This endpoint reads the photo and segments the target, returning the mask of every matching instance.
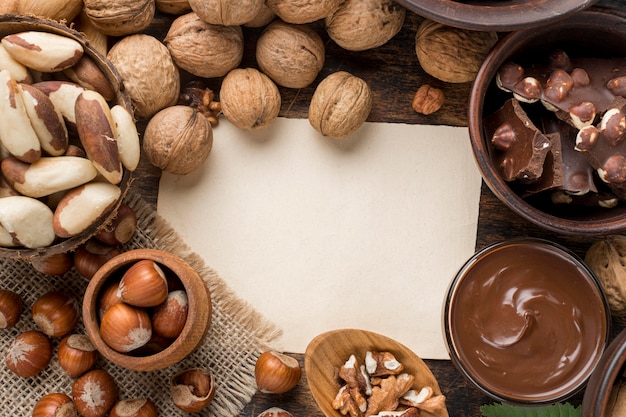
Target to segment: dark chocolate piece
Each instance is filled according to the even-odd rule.
[[[484,123],[486,136],[492,148],[492,153],[495,165],[499,168],[502,177],[507,181],[519,180],[525,182],[531,182],[540,178],[543,172],[544,163],[551,146],[550,140],[535,126],[517,100],[513,98],[506,101],[504,105],[492,115],[486,118]]]

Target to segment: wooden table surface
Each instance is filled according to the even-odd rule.
[[[318,81],[330,73],[340,70],[349,71],[370,83],[374,98],[373,110],[368,120],[376,122],[465,126],[470,84],[447,84],[426,75],[419,65],[414,50],[414,41],[416,30],[423,18],[409,11],[404,26],[400,33],[384,46],[363,52],[349,52],[342,49],[327,37],[321,25],[313,25],[326,41],[326,60],[324,68],[313,85],[300,90],[280,88],[282,97],[281,116],[291,118],[306,118],[309,100]],[[513,237],[524,236],[542,237],[562,244],[582,256],[595,238],[559,235],[542,229],[526,221],[508,209],[483,185],[481,196],[476,248]],[[449,360],[426,360],[439,382],[442,390],[446,396],[450,415],[455,417],[480,416],[479,406],[493,402],[466,382]],[[255,417],[269,407],[278,406],[290,411],[294,416],[322,417],[308,389],[305,374],[298,386],[288,393],[280,395],[256,394],[240,416]],[[446,98],[443,108],[435,114],[425,116],[415,113],[411,107],[413,95],[417,88],[425,82],[444,91]],[[135,185],[146,201],[156,207],[160,171],[153,167],[142,158]],[[242,67],[257,67],[254,58],[255,41],[262,30],[244,28],[245,50]],[[146,32],[160,39],[164,38],[173,17],[158,13],[153,23]],[[603,0],[596,6],[617,8],[626,11],[626,2],[622,0]],[[221,80],[200,80],[217,92]],[[582,393],[569,401],[576,405],[580,404]],[[183,74],[183,83],[194,80],[189,74]],[[219,124],[214,131],[214,140],[219,140]],[[303,363],[302,351],[293,354]],[[617,323],[613,328],[614,333],[621,329]],[[145,123],[139,122],[139,130],[143,130]]]

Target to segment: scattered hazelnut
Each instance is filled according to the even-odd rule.
[[[100,369],[96,369],[88,372],[77,378],[72,385],[72,396],[76,409],[81,416],[86,417],[103,417],[110,411],[117,401],[118,396],[116,384],[112,376],[104,370]]]
[[[23,307],[23,301],[19,295],[13,291],[4,289],[0,289],[0,329],[6,329],[14,326],[20,319]]]
[[[136,262],[125,272],[120,281],[118,291],[118,295],[122,301],[133,306],[140,307],[153,307],[162,303],[166,300],[168,293],[167,280],[164,272],[160,266],[152,260],[145,259]]]
[[[103,340],[108,346],[117,351],[124,353],[132,351],[143,346],[151,339],[152,333],[152,327],[148,313],[142,308],[134,307],[124,303],[119,303],[110,307],[104,314],[101,320],[100,327],[100,334]]]
[[[156,405],[149,398],[135,398],[133,399],[121,400],[115,404],[108,417],[157,417],[158,413]]]
[[[80,334],[72,334],[63,338],[59,344],[57,354],[60,366],[72,377],[76,377],[81,375],[94,367],[99,356],[99,352],[95,348],[87,336]]]
[[[292,414],[285,410],[281,408],[277,407],[272,407],[260,413],[257,417],[292,417]]]
[[[91,239],[77,248],[74,254],[74,266],[79,275],[88,280],[92,278],[100,267],[109,260],[121,253],[117,247],[106,245],[95,239]]]
[[[266,351],[259,356],[255,365],[255,377],[257,386],[261,392],[275,394],[285,393],[295,387],[298,383],[301,377],[301,368],[299,363],[295,358],[279,352],[273,351]]]
[[[177,290],[169,293],[165,302],[155,308],[152,317],[152,324],[154,333],[163,337],[171,339],[178,337],[184,328],[187,319],[188,309],[188,300],[186,292],[181,290]]]
[[[431,87],[430,85],[424,84],[417,89],[412,102],[412,108],[418,113],[429,115],[439,110],[442,106],[445,100],[444,94],[442,90],[437,88]]]
[[[65,252],[61,253],[38,257],[32,259],[31,264],[36,271],[54,276],[61,276],[68,272],[73,267],[73,261],[72,256],[68,253]]]
[[[32,310],[32,318],[39,328],[47,335],[51,337],[60,337],[66,335],[76,327],[79,317],[79,313],[78,308],[74,300],[66,294],[60,291],[49,291],[40,297],[33,303]]]
[[[214,375],[210,370],[201,368],[192,368],[181,371],[173,376],[170,382],[170,388],[172,399],[177,408],[186,412],[199,412],[210,404],[215,394],[215,384]]]
[[[77,415],[73,401],[67,394],[59,392],[53,392],[45,395],[38,400],[35,405],[32,412],[32,417],[76,417]]]
[[[133,209],[126,204],[122,203],[119,207],[115,216],[109,224],[108,224],[96,234],[95,238],[105,244],[113,247],[115,246],[122,245],[130,241],[134,235],[137,227],[137,217]]]
[[[26,378],[31,377],[37,374],[47,367],[51,360],[52,356],[52,344],[49,338],[41,332],[34,330],[30,330],[18,334],[6,350],[5,361],[8,368],[17,375]]]

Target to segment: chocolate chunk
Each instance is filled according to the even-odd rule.
[[[491,144],[494,163],[498,167],[503,178],[507,181],[519,180],[523,182],[531,182],[540,178],[543,172],[545,159],[551,147],[550,141],[532,122],[517,99],[513,98],[506,101],[504,105],[492,115],[486,118],[484,123],[486,136]]]

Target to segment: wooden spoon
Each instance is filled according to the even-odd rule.
[[[433,390],[433,395],[441,395],[441,390],[434,376],[426,364],[413,352],[405,346],[385,336],[368,331],[355,329],[344,329],[326,332],[315,337],[308,345],[305,352],[305,370],[310,390],[320,410],[328,417],[343,417],[341,413],[332,407],[332,402],[340,388],[341,382],[338,376],[339,369],[353,353],[362,364],[367,351],[387,351],[393,353],[396,358],[404,367],[404,372],[412,374],[415,378],[412,388],[418,390],[429,385]]]

